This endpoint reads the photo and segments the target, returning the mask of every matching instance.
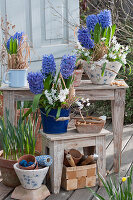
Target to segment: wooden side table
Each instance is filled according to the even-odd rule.
[[[76,95],[81,97],[88,98],[91,100],[111,100],[112,112],[112,120],[114,139],[114,171],[117,172],[119,171],[119,159],[121,163],[121,154],[122,140],[123,126],[124,116],[125,102],[125,98],[126,88],[128,88],[128,86],[123,80],[124,86],[117,87],[116,85],[112,86],[108,85],[96,85],[92,84],[90,80],[85,80],[83,81],[82,81],[80,86],[75,88],[76,90]],[[6,108],[9,109],[9,117],[12,123],[16,123],[16,101],[32,101],[34,96],[29,90],[29,88],[13,88],[2,86],[0,89],[0,91],[3,91],[3,96],[4,100],[3,105],[4,103],[4,117]]]
[[[48,153],[52,156],[53,160],[53,164],[50,167],[51,185],[52,193],[56,193],[55,194],[59,193],[60,189],[62,172],[63,166],[64,154],[64,150],[67,149],[83,147],[86,148],[91,146],[95,146],[96,148],[96,154],[98,154],[98,159],[97,164],[99,173],[105,178],[106,176],[106,139],[105,137],[109,132],[106,130],[104,128],[100,134],[80,134],[76,132],[76,129],[72,129],[67,132],[68,133],[62,134],[46,134],[42,132],[42,138],[43,154],[48,154]]]

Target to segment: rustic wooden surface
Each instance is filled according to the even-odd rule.
[[[133,125],[129,125],[131,126],[125,126],[123,131],[122,140],[122,164],[120,172],[120,177],[125,176],[133,160],[132,158],[133,152]],[[83,189],[79,189],[74,191],[66,191],[62,189],[61,189],[60,193],[56,195],[54,194],[50,195],[47,199],[48,200],[89,200],[95,200],[92,195],[87,188]],[[113,141],[113,133],[106,137],[106,169],[110,170],[110,173],[112,173],[113,161],[113,152],[114,148]],[[3,189],[2,182],[0,185],[0,200],[12,200],[11,196],[12,188],[4,187],[8,189]],[[97,190],[99,194],[103,195],[106,200],[109,200],[103,187],[98,188],[98,186],[94,187],[93,186],[93,190]],[[112,129],[112,128],[110,124],[106,124],[106,130],[107,128],[110,132]],[[110,175],[115,177],[115,179],[118,179],[118,175],[116,174],[112,174]]]
[[[82,80],[81,84],[79,87],[75,87],[76,95],[81,97],[88,98],[91,100],[111,100],[112,110],[113,127],[114,137],[114,168],[117,173],[118,171],[119,160],[121,160],[121,145],[123,126],[124,108],[125,96],[126,88],[128,88],[128,86],[123,80],[123,86],[118,87],[117,85],[112,85],[114,86],[108,85],[96,85],[92,84],[90,80]],[[12,123],[15,124],[16,122],[16,101],[20,101],[33,100],[34,95],[30,92],[28,87],[22,88],[14,88],[4,86],[0,87],[0,90],[3,91],[4,103],[4,117],[6,108],[9,109],[9,117]]]

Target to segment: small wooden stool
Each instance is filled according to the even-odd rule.
[[[52,193],[56,193],[55,194],[59,193],[60,189],[62,173],[63,164],[64,156],[64,150],[67,149],[75,148],[84,147],[85,153],[85,154],[89,153],[88,151],[88,147],[93,146],[97,147],[96,148],[96,154],[98,154],[98,159],[97,164],[99,173],[105,178],[106,176],[106,143],[105,136],[109,133],[107,130],[103,129],[101,133],[97,134],[80,134],[76,132],[76,129],[71,129],[73,130],[68,130],[68,132],[64,134],[46,134],[42,132],[42,150],[43,154],[47,154],[49,153],[53,158],[53,163],[50,167],[51,185]]]

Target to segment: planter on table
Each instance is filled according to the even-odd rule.
[[[78,69],[74,70],[74,82],[73,83],[74,87],[78,87],[80,85],[83,72],[83,70],[81,69]]]
[[[107,85],[111,84],[112,80],[113,82],[115,78],[121,67],[121,63],[117,62],[118,61],[113,62],[110,62],[106,63],[105,71],[104,72],[103,76],[101,75],[102,73],[102,69],[103,65],[106,61],[104,59],[99,61],[90,62],[90,64],[89,64],[85,61],[81,61],[83,62],[83,66],[86,74],[87,74],[89,78],[92,82],[94,84],[101,84],[101,85],[105,84]]]
[[[60,117],[61,118],[57,120],[64,120],[62,121],[57,121],[56,119],[57,109],[52,109],[49,113],[47,117],[46,114],[46,113],[44,108],[40,108],[41,112],[42,123],[43,127],[43,132],[47,133],[48,134],[58,134],[65,133],[67,132],[67,128],[69,120],[69,116],[70,110],[68,109],[61,109]]]

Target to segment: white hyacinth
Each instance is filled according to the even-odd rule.
[[[58,100],[59,98],[60,102],[64,102],[66,99],[66,97],[69,93],[69,89],[65,88],[67,89],[62,90],[64,89],[60,90],[59,96],[58,94]]]

